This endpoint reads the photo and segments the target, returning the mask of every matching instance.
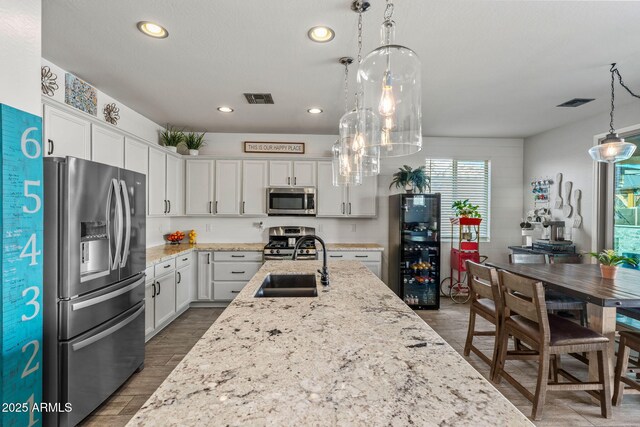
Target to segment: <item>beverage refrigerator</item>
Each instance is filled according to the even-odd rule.
[[[440,226],[441,200],[440,193],[434,194],[399,194],[390,196],[389,203],[389,286],[411,307],[417,309],[439,309],[440,257]]]

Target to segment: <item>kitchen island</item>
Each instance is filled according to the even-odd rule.
[[[318,298],[254,298],[255,293],[268,273],[314,273],[322,264],[316,261],[276,261],[266,263],[134,417],[129,426],[272,425],[340,425],[349,426],[404,425],[507,426],[532,425],[526,417],[519,411],[362,264],[355,261],[330,262],[331,287],[327,290],[319,288]]]

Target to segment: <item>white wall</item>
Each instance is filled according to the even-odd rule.
[[[572,230],[572,239],[576,244],[578,251],[588,251],[596,248],[591,248],[591,239],[596,226],[592,213],[594,176],[593,161],[586,151],[593,146],[593,136],[608,132],[609,118],[608,112],[603,114],[554,129],[525,139],[524,148],[524,178],[523,189],[525,200],[525,211],[533,208],[533,200],[530,183],[534,178],[548,176],[555,179],[557,172],[563,173],[563,182],[572,181],[574,190],[579,188],[582,192],[581,214],[583,217],[583,228]],[[625,106],[616,106],[615,124],[617,128],[628,127],[640,123],[640,103],[636,102]],[[552,213],[555,219],[564,220],[561,210],[552,209]],[[553,186],[551,195],[552,205],[557,190]],[[571,217],[568,221],[573,222]]]
[[[19,1],[0,1],[0,57],[2,61],[0,68],[0,103],[5,104],[38,116],[42,115],[40,104],[40,73],[41,41],[41,0],[23,0]]]

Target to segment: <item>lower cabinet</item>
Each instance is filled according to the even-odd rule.
[[[176,282],[175,311],[179,312],[188,306],[191,300],[191,288],[193,281],[193,266],[190,264],[177,269],[176,274]]]
[[[155,279],[154,312],[155,326],[157,327],[161,326],[171,318],[176,313],[176,284],[174,271]]]
[[[145,337],[149,336],[154,332],[155,328],[155,304],[154,300],[155,294],[155,284],[152,276],[151,280],[147,280],[145,287]]]
[[[196,292],[196,301],[225,302],[232,301],[235,297],[262,266],[262,252],[225,251],[213,252],[198,252],[198,266]]]
[[[213,253],[209,252],[197,251],[197,279],[195,288],[194,299],[200,301],[211,301],[213,298],[212,278],[213,260]]]
[[[327,256],[328,262],[339,260],[353,260],[361,262],[380,279],[382,278],[381,271],[382,253],[379,251],[328,251]],[[322,259],[322,253],[319,254],[319,259]]]

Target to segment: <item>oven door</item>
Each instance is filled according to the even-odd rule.
[[[293,188],[283,187],[272,188],[267,188],[268,215],[274,216],[281,215],[304,216],[316,216],[315,199],[315,188],[311,187],[297,187]]]

